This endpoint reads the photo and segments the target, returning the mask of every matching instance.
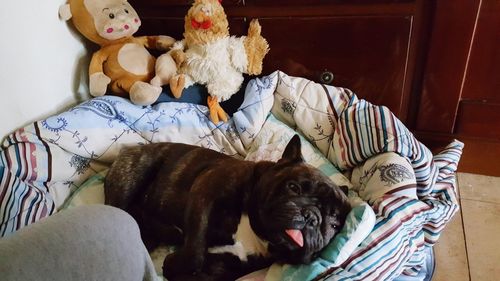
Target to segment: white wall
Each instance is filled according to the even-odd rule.
[[[58,8],[66,0],[32,0],[10,1],[2,0],[0,12],[0,33],[2,37],[0,45],[0,140],[9,133],[29,123],[54,114],[80,101],[88,98],[87,81],[89,57],[86,48],[87,42],[75,32],[70,24],[58,18]]]

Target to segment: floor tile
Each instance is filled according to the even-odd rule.
[[[480,201],[500,204],[500,177],[496,177],[486,176],[464,173],[458,173],[458,180],[460,187],[460,195],[462,199],[475,200]]]
[[[467,249],[468,254],[469,268],[472,281],[479,281],[500,280],[500,204],[496,204],[463,199],[461,201]]]
[[[460,211],[455,215],[445,228],[440,238],[434,247],[436,266],[435,272],[432,281],[469,281],[469,274],[465,241],[462,222],[462,217]]]

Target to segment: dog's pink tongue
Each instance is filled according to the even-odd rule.
[[[304,242],[303,240],[303,236],[300,230],[294,229],[287,229],[285,231],[290,238],[301,247],[303,247]]]

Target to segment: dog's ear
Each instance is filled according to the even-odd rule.
[[[300,138],[298,135],[294,135],[289,142],[286,147],[284,151],[281,159],[284,160],[295,161],[300,162],[304,161],[302,156],[301,149],[301,143]]]

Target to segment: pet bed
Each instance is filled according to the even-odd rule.
[[[161,141],[184,142],[209,148],[240,158],[255,159],[272,159],[277,157],[291,135],[298,131],[303,137],[305,159],[319,168],[339,184],[348,184],[351,188],[351,199],[355,206],[344,229],[312,264],[303,266],[273,265],[266,273],[265,280],[306,280],[331,278],[337,280],[390,280],[400,276],[416,276],[424,265],[430,248],[435,243],[446,224],[458,209],[455,185],[455,173],[463,145],[457,141],[452,142],[439,154],[433,156],[386,107],[373,105],[363,100],[347,89],[318,84],[302,78],[290,77],[279,71],[267,76],[252,80],[247,85],[243,102],[229,122],[216,126],[208,120],[206,107],[190,103],[165,102],[148,107],[138,107],[121,98],[108,96],[92,99],[62,113],[24,127],[7,137],[0,152],[0,236],[9,235],[18,229],[69,206],[102,200],[102,189],[92,187],[99,184],[121,147]]]

